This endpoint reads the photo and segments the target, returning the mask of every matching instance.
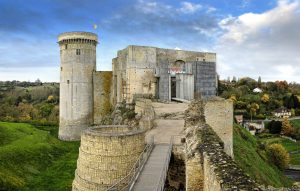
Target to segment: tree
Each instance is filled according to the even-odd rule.
[[[258,109],[259,109],[259,105],[256,103],[252,103],[247,106],[250,111],[251,119],[251,121],[254,114],[255,116]]]
[[[294,117],[295,115],[295,109],[292,108],[291,111],[291,116]]]
[[[282,123],[280,121],[276,121],[272,120],[268,125],[269,132],[273,134],[279,134],[281,132],[282,128]]]
[[[231,82],[236,83],[237,81],[235,76],[234,75]]]
[[[286,118],[283,118],[282,125],[282,131],[281,133],[287,136],[290,136],[293,130],[291,124],[289,122],[288,118],[284,117]]]
[[[235,95],[231,95],[229,99],[235,103],[237,100],[236,96]]]
[[[268,94],[263,94],[262,98],[261,96],[261,100],[264,104],[265,103],[269,102],[270,98]]]
[[[268,160],[279,168],[279,169],[284,170],[288,165],[290,160],[289,155],[285,148],[280,144],[272,144],[267,147],[267,152]]]
[[[259,76],[258,81],[258,87],[261,87],[262,82],[261,81],[261,76]]]

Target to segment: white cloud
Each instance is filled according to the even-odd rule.
[[[255,78],[259,76],[265,77],[269,80],[281,80],[296,81],[300,82],[300,78],[296,74],[300,72],[300,56],[299,52],[300,36],[300,6],[298,1],[279,0],[276,7],[268,11],[261,13],[246,13],[237,17],[229,16],[219,22],[219,26],[224,32],[219,39],[216,46],[216,51],[220,57],[218,59],[220,67],[226,69],[219,71],[224,78],[234,75],[237,76],[249,76]]]
[[[202,8],[202,5],[200,4],[196,4],[189,2],[183,2],[182,1],[181,6],[178,10],[179,12],[187,14],[193,13],[197,11]]]

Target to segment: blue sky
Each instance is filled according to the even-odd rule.
[[[57,34],[68,31],[88,31],[97,33],[100,39],[97,51],[97,70],[111,70],[111,59],[116,56],[117,51],[131,44],[190,50],[216,52],[218,59],[218,72],[223,79],[229,76],[243,77],[248,76],[256,78],[261,75],[263,80],[284,80],[300,82],[298,75],[300,64],[299,46],[300,42],[300,6],[298,0],[272,0],[268,1],[256,0],[219,0],[215,1],[207,0],[198,1],[192,0],[183,1],[169,0],[163,1],[151,0],[60,0],[0,0],[0,80],[18,80],[33,81],[38,78],[44,81],[59,81],[59,49],[57,43]],[[93,27],[95,23],[98,27],[95,31]]]

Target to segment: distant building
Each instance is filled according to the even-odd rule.
[[[241,125],[243,124],[243,115],[235,115],[235,119],[238,124]]]
[[[278,117],[276,118],[280,118],[289,117],[287,118],[291,117],[291,110],[288,109],[284,107],[281,107],[277,109],[273,112],[274,116]]]
[[[258,134],[256,133],[261,133],[265,128],[264,123],[263,121],[249,121],[244,123],[244,127],[253,135]]]
[[[256,93],[262,93],[263,92],[262,89],[261,89],[257,87],[258,88],[253,89],[253,92]]]

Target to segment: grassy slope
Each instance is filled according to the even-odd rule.
[[[28,124],[0,122],[0,190],[54,190],[59,191],[70,190],[76,166],[76,160],[78,156],[78,152],[79,142],[63,142],[58,140],[55,135],[57,135],[57,127],[43,127],[43,129],[34,127]]]
[[[264,134],[269,136],[262,138],[259,139],[263,142],[267,144],[271,144],[276,143],[282,144],[288,152],[295,151],[299,151],[300,149],[300,142],[294,142],[284,138],[279,137],[278,135],[266,134]],[[300,165],[300,154],[290,154],[290,158],[291,158],[290,164],[296,165]]]
[[[287,187],[292,185],[292,181],[283,175],[281,171],[279,171],[276,167],[272,166],[267,162],[266,158],[266,154],[264,150],[259,149],[258,140],[247,131],[241,127],[235,124],[234,129],[234,154],[235,160],[242,169],[251,177],[261,184],[272,185],[276,187]]]

